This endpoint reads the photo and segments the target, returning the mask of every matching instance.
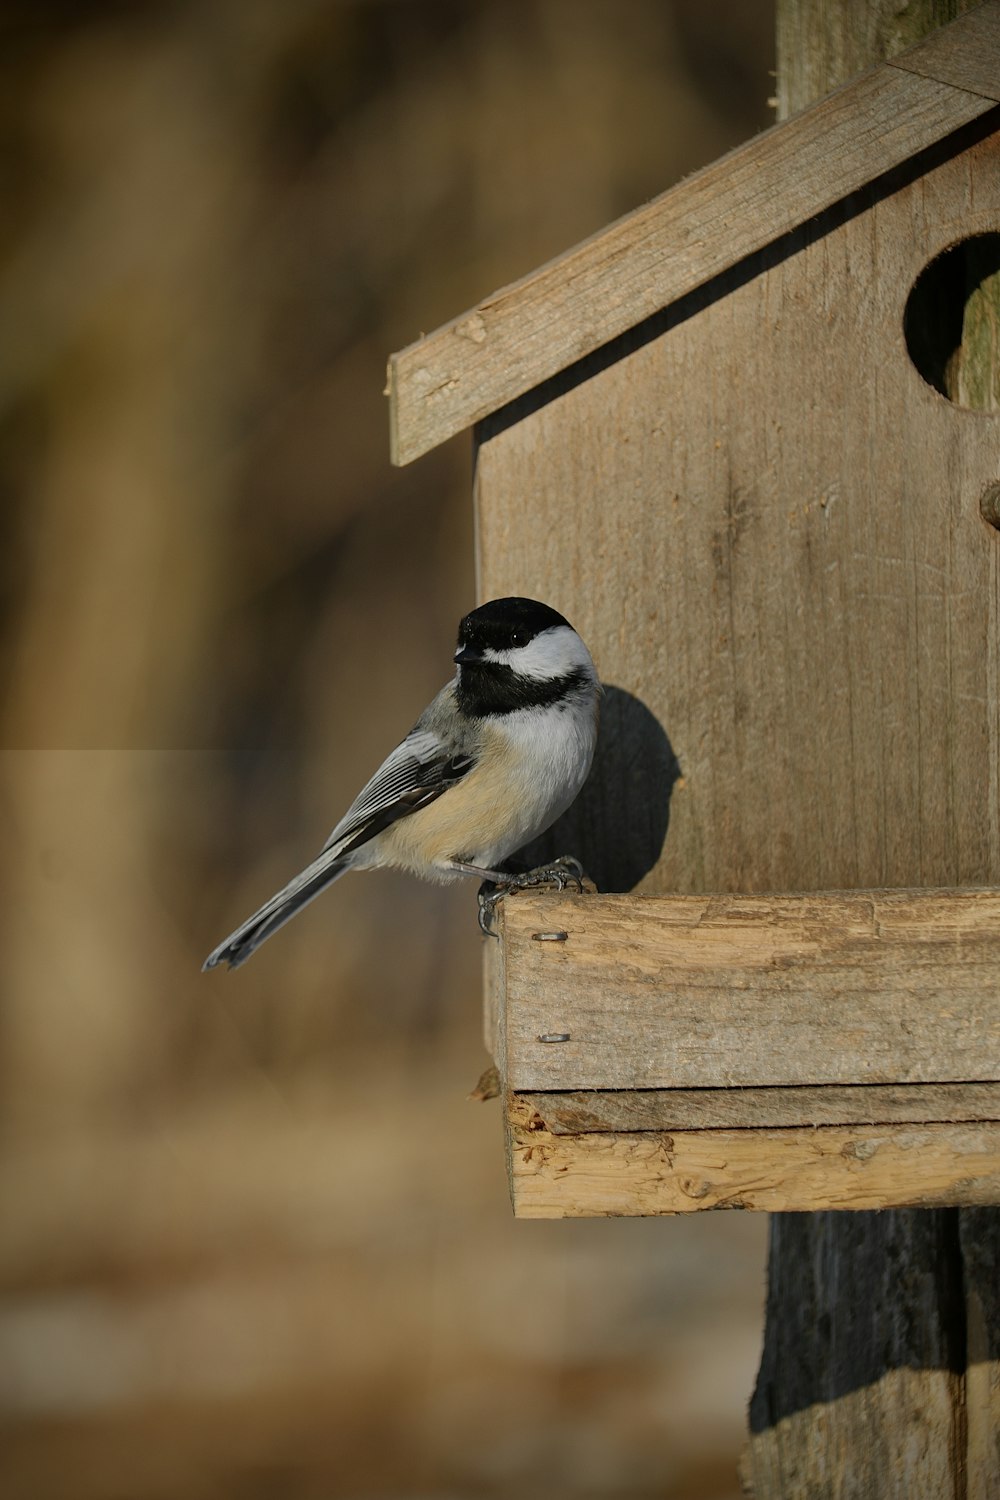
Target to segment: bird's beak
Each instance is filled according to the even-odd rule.
[[[456,664],[463,666],[481,663],[483,659],[482,655],[473,647],[469,645],[464,645],[457,650],[453,659]]]

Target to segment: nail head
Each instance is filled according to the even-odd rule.
[[[560,1043],[570,1041],[570,1033],[545,1033],[538,1035],[537,1040],[541,1043]]]
[[[542,942],[563,942],[567,940],[568,936],[568,932],[561,930],[537,932],[532,934],[532,940]]]

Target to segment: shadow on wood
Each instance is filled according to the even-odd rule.
[[[962,1281],[957,1209],[929,1212],[913,1208],[884,1213],[824,1214],[774,1214],[771,1221],[772,1274],[768,1292],[769,1326],[778,1328],[778,1337],[767,1345],[750,1409],[751,1430],[757,1435],[775,1427],[786,1416],[816,1404],[829,1404],[850,1393],[876,1384],[894,1369],[933,1369],[961,1374],[965,1367],[965,1322],[963,1300],[952,1291]],[[902,1302],[897,1295],[900,1277],[906,1277],[915,1238],[926,1244],[920,1263],[933,1268]],[[827,1348],[824,1360],[814,1358],[817,1335]],[[822,1225],[834,1231],[825,1237],[815,1231]],[[845,1275],[854,1292],[844,1296]]]
[[[991,1420],[989,1387],[1000,1353],[997,1274],[1000,1257],[1000,1214],[988,1209],[836,1214],[782,1214],[772,1215],[766,1346],[750,1410],[755,1493],[772,1494],[769,1484],[785,1475],[797,1449],[795,1414],[822,1410],[826,1440],[816,1455],[812,1480],[828,1479],[837,1454],[849,1454],[863,1431],[869,1447],[868,1472],[875,1472],[882,1460],[887,1475],[897,1469],[899,1432],[912,1434],[917,1469],[927,1469],[928,1484],[919,1494],[946,1493],[951,1470],[982,1478],[1000,1468],[1000,1438]],[[889,1407],[898,1413],[899,1427],[885,1420]],[[987,1493],[970,1483],[969,1494]]]
[[[536,865],[563,854],[574,854],[601,892],[620,893],[631,891],[658,862],[668,831],[671,793],[682,772],[669,739],[658,720],[638,698],[620,687],[605,686],[598,743],[591,775],[576,802],[547,832],[521,852],[518,862]]]

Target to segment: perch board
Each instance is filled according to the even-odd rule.
[[[486,1030],[504,1090],[511,1192],[516,1213],[533,1217],[674,1213],[719,1206],[776,1210],[1000,1204],[1000,890],[964,889],[706,897],[564,896],[535,892],[506,899],[499,910],[500,942],[488,944]],[[538,940],[538,933],[566,933],[563,940]]]

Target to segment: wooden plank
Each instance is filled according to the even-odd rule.
[[[776,7],[776,71],[777,120],[783,121],[874,66],[890,61],[947,82],[996,98],[996,6],[979,8],[979,0],[911,0],[902,13],[897,0],[839,0],[820,9],[791,0],[780,0]],[[973,9],[977,14],[965,26],[944,30],[945,23]],[[917,40],[932,32],[926,45]]]
[[[980,514],[980,496],[997,475],[1000,415],[962,412],[925,384],[910,362],[901,332],[907,295],[924,266],[962,233],[995,228],[1000,214],[1000,133],[979,140],[974,129],[963,149],[941,154],[916,181],[859,197],[801,234],[795,253],[761,260],[761,275],[727,285],[688,318],[512,424],[485,425],[475,457],[479,596],[525,593],[550,600],[586,637],[608,687],[594,774],[578,801],[531,857],[576,852],[604,891],[682,892],[1000,885],[1000,546]]]
[[[766,1345],[750,1412],[752,1440],[742,1468],[746,1490],[758,1500],[779,1500],[806,1495],[836,1500],[971,1500],[965,1485],[965,1342],[960,1288],[962,1272],[955,1213],[907,1209],[886,1213],[775,1215],[771,1221]],[[820,1225],[830,1232],[819,1242]]]
[[[944,27],[893,60],[892,65],[983,96],[994,101],[1000,101],[1000,5],[993,1],[968,12],[958,23]]]
[[[504,901],[501,930],[504,969],[501,1061],[507,1087],[517,1090],[555,1090],[968,1081],[996,1081],[1000,1059],[1000,890],[920,891],[777,896],[670,897],[518,895]],[[538,943],[532,934],[552,926],[568,932],[564,943]]]
[[[991,1204],[1000,1200],[1000,1124],[942,1124],[795,1128],[759,1131],[736,1130],[556,1135],[542,1127],[535,1112],[513,1095],[508,1115],[508,1159],[512,1202],[517,1216],[536,1218],[674,1214],[716,1208],[779,1211]]]
[[[500,1044],[499,1021],[503,1000],[500,988],[503,976],[503,968],[499,961],[499,944],[490,942],[483,946],[483,1040],[489,1055],[497,1062]]]
[[[555,1135],[619,1131],[630,1132],[736,1128],[770,1128],[807,1125],[1000,1121],[1000,1083],[963,1083],[946,1085],[779,1087],[546,1092],[522,1093],[517,1096]]]
[[[440,329],[390,357],[388,371],[391,459],[403,465],[554,375],[869,182],[992,108],[992,101],[895,65],[876,70],[833,94],[793,120],[769,130],[526,277],[502,289]]]
[[[968,1210],[959,1215],[959,1232],[962,1261],[960,1283],[964,1291],[966,1320],[965,1338],[966,1372],[964,1399],[967,1434],[967,1500],[995,1500],[1000,1478],[1000,1213],[994,1209]]]
[[[778,1215],[772,1218],[765,1347],[751,1414],[752,1437],[745,1464],[745,1488],[760,1500],[808,1492],[832,1500],[872,1493],[882,1500],[935,1500],[944,1495],[980,1500],[998,1492],[997,1411],[989,1411],[989,1373],[975,1344],[973,1308],[977,1278],[958,1227],[969,1216],[996,1230],[997,1209],[961,1209],[863,1214]],[[912,750],[930,693],[939,725],[930,782],[924,769],[913,779],[913,797],[893,797],[885,812],[900,858],[899,884],[926,882],[928,867],[969,849],[976,815],[984,831],[997,828],[995,763],[977,791],[965,779],[978,754],[968,756],[964,772],[948,771],[943,732],[967,749],[969,722],[960,702],[943,703],[957,663],[934,649],[912,671],[919,690],[903,713],[898,695],[892,714]],[[778,0],[778,95],[786,109],[801,107],[858,68],[895,49],[901,34],[934,27],[944,11],[965,8],[968,0],[918,0],[903,11],[889,0],[844,0],[822,7]],[[969,453],[954,441],[964,414],[954,411],[930,434],[908,436],[911,415],[891,401],[870,437],[876,448],[918,443],[926,470],[917,482],[918,512],[928,505],[926,532],[910,556],[918,568],[931,563],[931,538],[943,517],[932,497],[944,495],[946,451],[964,467]],[[915,188],[928,196],[912,225],[927,260],[942,241],[983,228],[974,194],[950,207],[936,171]],[[917,617],[958,620],[965,585],[946,563],[937,608],[919,587],[909,591],[910,630],[926,639]],[[998,714],[993,625],[978,647],[984,654],[981,686],[988,715]],[[872,357],[893,363],[900,345],[891,325],[884,324],[872,346]],[[965,786],[952,807],[966,806],[964,827],[949,831],[939,812],[961,780]],[[883,254],[895,255],[893,224],[882,217],[872,243]],[[974,591],[995,619],[996,577],[985,573]],[[945,554],[960,531],[953,522],[937,528]],[[986,49],[979,64],[994,87],[1000,72]],[[845,745],[841,719],[829,717],[823,728]],[[886,488],[867,491],[872,517],[878,514]],[[895,655],[902,639],[887,632],[879,646]],[[894,524],[871,532],[889,546]],[[912,281],[905,254],[900,265],[904,289]],[[926,818],[921,811],[933,798],[939,815]],[[967,622],[957,628],[967,646],[973,638]],[[966,362],[964,357],[949,359],[949,373]],[[936,38],[944,47],[962,29]]]

